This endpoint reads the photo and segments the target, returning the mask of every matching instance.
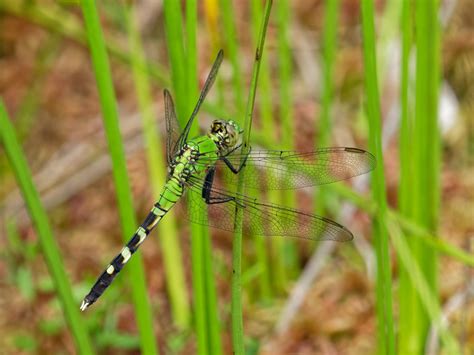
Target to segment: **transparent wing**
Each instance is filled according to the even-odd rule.
[[[173,151],[176,151],[187,141],[189,132],[193,122],[199,111],[201,106],[205,99],[214,82],[223,59],[223,50],[220,50],[218,53],[213,65],[204,85],[199,98],[195,107],[182,133],[176,143]]]
[[[167,135],[166,138],[166,153],[168,164],[169,165],[176,153],[180,146],[176,144],[180,136],[181,131],[179,125],[176,115],[175,110],[174,103],[171,95],[169,91],[165,88],[164,93],[165,114],[166,130]]]
[[[251,151],[247,157],[244,178],[246,187],[253,189],[260,189],[264,188],[269,190],[292,189],[310,186],[321,185],[343,180],[369,172],[376,167],[376,159],[371,153],[357,148],[339,147],[332,147],[319,149],[312,152],[299,153],[294,151],[274,151],[270,150],[256,151]],[[222,159],[216,162],[216,168],[225,183],[233,185],[237,185],[238,175],[230,171]],[[232,154],[226,157],[234,167],[238,167],[244,157],[240,154]],[[208,165],[214,163],[204,157],[199,160],[198,164]]]
[[[234,194],[223,189],[213,187],[211,193],[212,197],[222,198],[233,197],[233,201],[217,204],[206,204],[202,196],[203,181],[198,178],[191,178],[188,184],[188,190],[185,196],[188,202],[188,219],[195,223],[206,225],[229,231],[234,231],[234,223],[235,209],[237,204],[244,209],[244,228],[256,235],[279,236],[287,236],[320,241],[322,240],[345,241],[354,239],[352,233],[343,226],[327,218],[305,213],[292,209],[268,203],[260,203],[255,199],[239,194]],[[204,209],[207,213],[198,213]]]

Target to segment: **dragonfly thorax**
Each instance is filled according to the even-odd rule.
[[[191,173],[189,166],[195,163],[199,154],[198,148],[193,145],[185,144],[176,154],[168,167],[168,179],[175,177],[180,183],[185,181]]]
[[[240,127],[235,121],[229,120],[214,120],[211,125],[208,135],[215,143],[218,147],[221,152],[226,152],[230,150],[236,146],[238,142],[243,131]]]

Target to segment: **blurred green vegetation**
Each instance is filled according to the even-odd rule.
[[[252,93],[252,70],[266,1],[237,2],[228,0],[141,2],[67,2],[15,0],[0,2],[0,97],[0,210],[1,214],[0,291],[0,345],[5,353],[146,353],[179,354],[272,353],[416,354],[433,353],[471,353],[474,349],[474,298],[469,288],[474,265],[472,231],[474,189],[473,174],[474,52],[469,0],[455,2],[392,0],[381,3],[335,0],[298,2],[286,0],[275,1],[269,21],[253,109],[244,100]],[[370,184],[358,179],[356,192],[344,182],[310,191],[268,193],[262,189],[260,198],[329,216],[353,230],[356,241],[327,249],[304,241],[243,236],[241,250],[231,235],[189,223],[169,214],[153,235],[134,260],[94,307],[84,314],[78,314],[79,302],[107,261],[130,236],[153,202],[166,177],[162,88],[172,89],[180,122],[187,121],[212,61],[220,47],[226,55],[216,83],[192,132],[196,135],[214,117],[235,119],[240,122],[253,110],[251,146],[309,151],[322,146],[356,146],[375,153],[379,164]],[[241,273],[231,289],[232,270],[242,265]],[[319,264],[312,261],[320,253],[325,253]]]

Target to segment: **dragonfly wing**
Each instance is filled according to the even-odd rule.
[[[208,205],[202,197],[202,191],[197,188],[191,187],[186,190],[186,191],[183,197],[186,202],[185,217],[192,222],[197,224],[209,226],[231,232],[234,230],[234,225],[235,203],[227,203]]]
[[[166,129],[167,134],[166,151],[168,166],[171,162],[177,151],[181,147],[176,143],[179,139],[180,134],[181,130],[176,116],[174,104],[172,97],[169,91],[166,88],[164,91],[165,115]]]
[[[371,153],[357,148],[337,147],[319,149],[315,151],[302,153],[291,151],[275,151],[271,150],[251,151],[247,158],[244,178],[246,187],[253,189],[259,189],[263,187],[269,190],[292,189],[325,184],[348,179],[368,172],[374,169],[376,165],[375,157]],[[238,175],[231,172],[223,160],[219,160],[216,165],[225,183],[233,185],[237,185]],[[238,167],[244,156],[240,154],[231,154],[225,158],[233,165]],[[206,164],[206,160],[202,160],[200,164]]]
[[[233,198],[230,202],[207,205],[202,197],[202,181],[198,179],[192,179],[189,184],[187,196],[188,204],[188,218],[193,222],[229,231],[234,231],[235,211],[237,204],[244,209],[244,227],[246,231],[256,235],[279,236],[287,236],[320,241],[323,240],[344,241],[353,240],[353,234],[343,226],[327,218],[301,212],[297,210],[268,203],[260,203],[255,199],[239,194],[234,194],[223,189],[212,187],[211,192],[212,198]],[[198,212],[207,209],[207,214]]]
[[[180,147],[187,141],[189,132],[193,122],[199,111],[201,106],[204,101],[214,82],[223,59],[223,50],[220,50],[217,55],[210,72],[207,78],[195,107],[185,127],[176,144],[175,149]]]

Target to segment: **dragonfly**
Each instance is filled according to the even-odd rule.
[[[241,171],[245,167],[244,182],[246,189],[293,189],[330,183],[346,179],[369,172],[376,167],[375,156],[359,148],[340,147],[324,148],[304,153],[293,151],[271,150],[251,150],[243,155],[240,151],[243,130],[235,120],[217,119],[213,121],[207,133],[193,138],[189,138],[190,129],[199,112],[200,108],[213,84],[223,59],[222,49],[218,54],[205,82],[196,105],[185,127],[181,130],[176,116],[173,99],[169,91],[165,89],[164,95],[166,130],[166,154],[168,166],[167,180],[156,203],[128,242],[106,267],[80,305],[81,312],[85,310],[97,301],[143,242],[160,221],[183,196],[188,202],[187,217],[190,221],[230,231],[234,231],[235,211],[237,207],[244,210],[244,226],[256,235],[285,236],[316,240],[348,241],[354,238],[352,233],[342,225],[330,219],[300,211],[296,209],[259,201],[247,195],[233,192],[231,187],[236,186]],[[218,186],[216,176],[221,178],[224,183]],[[202,213],[203,209],[207,209],[207,213]]]

